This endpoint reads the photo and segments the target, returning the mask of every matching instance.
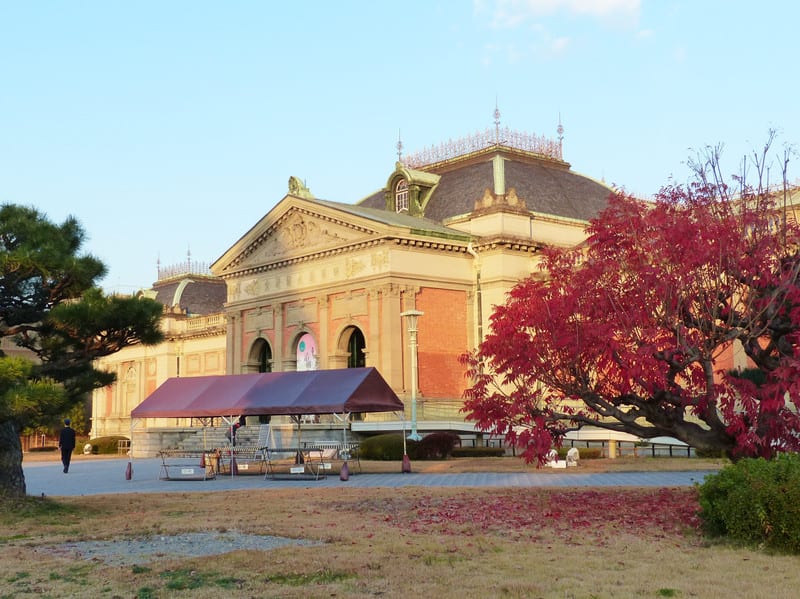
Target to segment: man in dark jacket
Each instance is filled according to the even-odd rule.
[[[71,428],[71,422],[69,418],[64,420],[65,427],[61,431],[59,439],[59,445],[63,467],[63,472],[68,474],[72,453],[76,445],[76,435],[75,430]]]

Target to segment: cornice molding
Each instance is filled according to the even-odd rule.
[[[366,249],[378,247],[390,244],[462,253],[466,253],[466,246],[445,241],[433,241],[407,237],[393,236],[387,236],[376,239],[365,240],[345,246],[323,250],[309,254],[290,258],[222,274],[220,277],[227,280],[257,274],[314,261],[333,256],[353,253]]]

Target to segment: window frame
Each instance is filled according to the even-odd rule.
[[[408,183],[405,178],[400,178],[394,186],[394,192],[395,210],[398,214],[403,211],[409,212],[409,194]]]

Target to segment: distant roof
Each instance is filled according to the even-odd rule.
[[[171,378],[166,381],[130,413],[133,418],[186,417],[209,417],[251,415],[290,415],[402,411],[404,405],[375,368],[365,368],[280,372],[176,378]]]
[[[156,292],[155,300],[168,308],[172,308],[176,306],[183,312],[194,315],[206,315],[223,311],[225,302],[227,298],[227,290],[225,282],[219,278],[210,276],[194,275],[184,275],[156,282],[151,289]]]

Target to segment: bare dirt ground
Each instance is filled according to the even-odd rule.
[[[29,498],[16,504],[0,502],[0,597],[133,597],[140,599],[183,597],[202,598],[402,598],[412,596],[460,599],[467,597],[538,598],[550,599],[666,597],[716,599],[795,599],[800,580],[797,558],[716,544],[699,534],[695,489],[491,488],[322,489],[313,487],[217,492],[90,496],[53,499]]]
[[[800,580],[797,558],[719,544],[702,536],[699,526],[697,492],[692,488],[483,488],[323,489],[307,487],[221,492],[98,495],[0,502],[0,597],[39,595],[50,597],[94,597],[150,599],[164,597],[398,598],[433,595],[439,599],[474,597],[537,598],[545,599],[666,597],[794,599]],[[721,460],[627,457],[614,460],[583,460],[578,470],[585,472],[715,470],[724,464]],[[414,472],[515,472],[536,470],[515,457],[414,461]],[[397,472],[398,462],[363,462],[365,472]],[[57,452],[25,454],[25,461],[59,461]],[[80,456],[82,460],[111,460],[120,456]]]

